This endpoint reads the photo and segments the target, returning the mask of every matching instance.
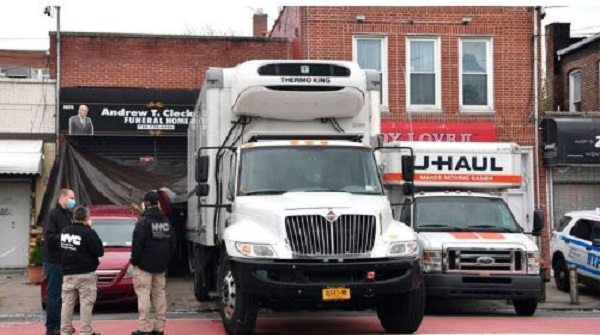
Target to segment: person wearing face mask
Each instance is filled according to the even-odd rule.
[[[58,194],[58,204],[48,213],[43,229],[43,272],[47,280],[46,327],[46,335],[56,335],[60,334],[60,318],[62,302],[61,300],[62,284],[63,278],[61,268],[61,255],[60,251],[61,235],[61,231],[66,227],[72,224],[72,211],[76,204],[74,192],[69,189],[61,189]]]

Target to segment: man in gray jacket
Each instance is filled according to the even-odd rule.
[[[79,105],[78,115],[72,116],[69,120],[69,134],[76,135],[93,135],[94,130],[93,125],[91,119],[87,117],[88,107],[85,105]]]

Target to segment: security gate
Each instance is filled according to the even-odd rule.
[[[25,268],[28,264],[28,252],[30,215],[30,183],[0,183],[0,268]]]
[[[553,227],[556,228],[561,218],[569,211],[584,210],[591,210],[600,207],[600,167],[568,166],[570,167],[556,167],[552,168],[553,198]]]

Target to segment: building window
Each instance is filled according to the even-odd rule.
[[[415,37],[409,37],[407,40],[407,73],[406,84],[407,90],[406,94],[408,111],[429,110],[434,109],[441,112],[441,69],[440,44],[438,38]]]
[[[387,37],[355,36],[353,40],[353,61],[357,62],[362,69],[370,69],[378,71],[381,75],[382,85],[381,99],[380,103],[387,105],[388,99],[388,81],[387,64]]]
[[[581,111],[581,71],[577,70],[573,70],[569,75],[569,111]]]
[[[465,110],[486,111],[493,111],[493,76],[492,39],[470,38],[462,38],[460,41],[460,87],[461,85],[460,93],[461,109]]]

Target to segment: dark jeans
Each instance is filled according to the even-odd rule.
[[[63,276],[61,268],[59,264],[49,263],[43,262],[43,271],[44,275],[47,279],[47,289],[46,312],[46,332],[54,332],[58,333],[60,331],[61,311],[62,304],[61,297]]]

